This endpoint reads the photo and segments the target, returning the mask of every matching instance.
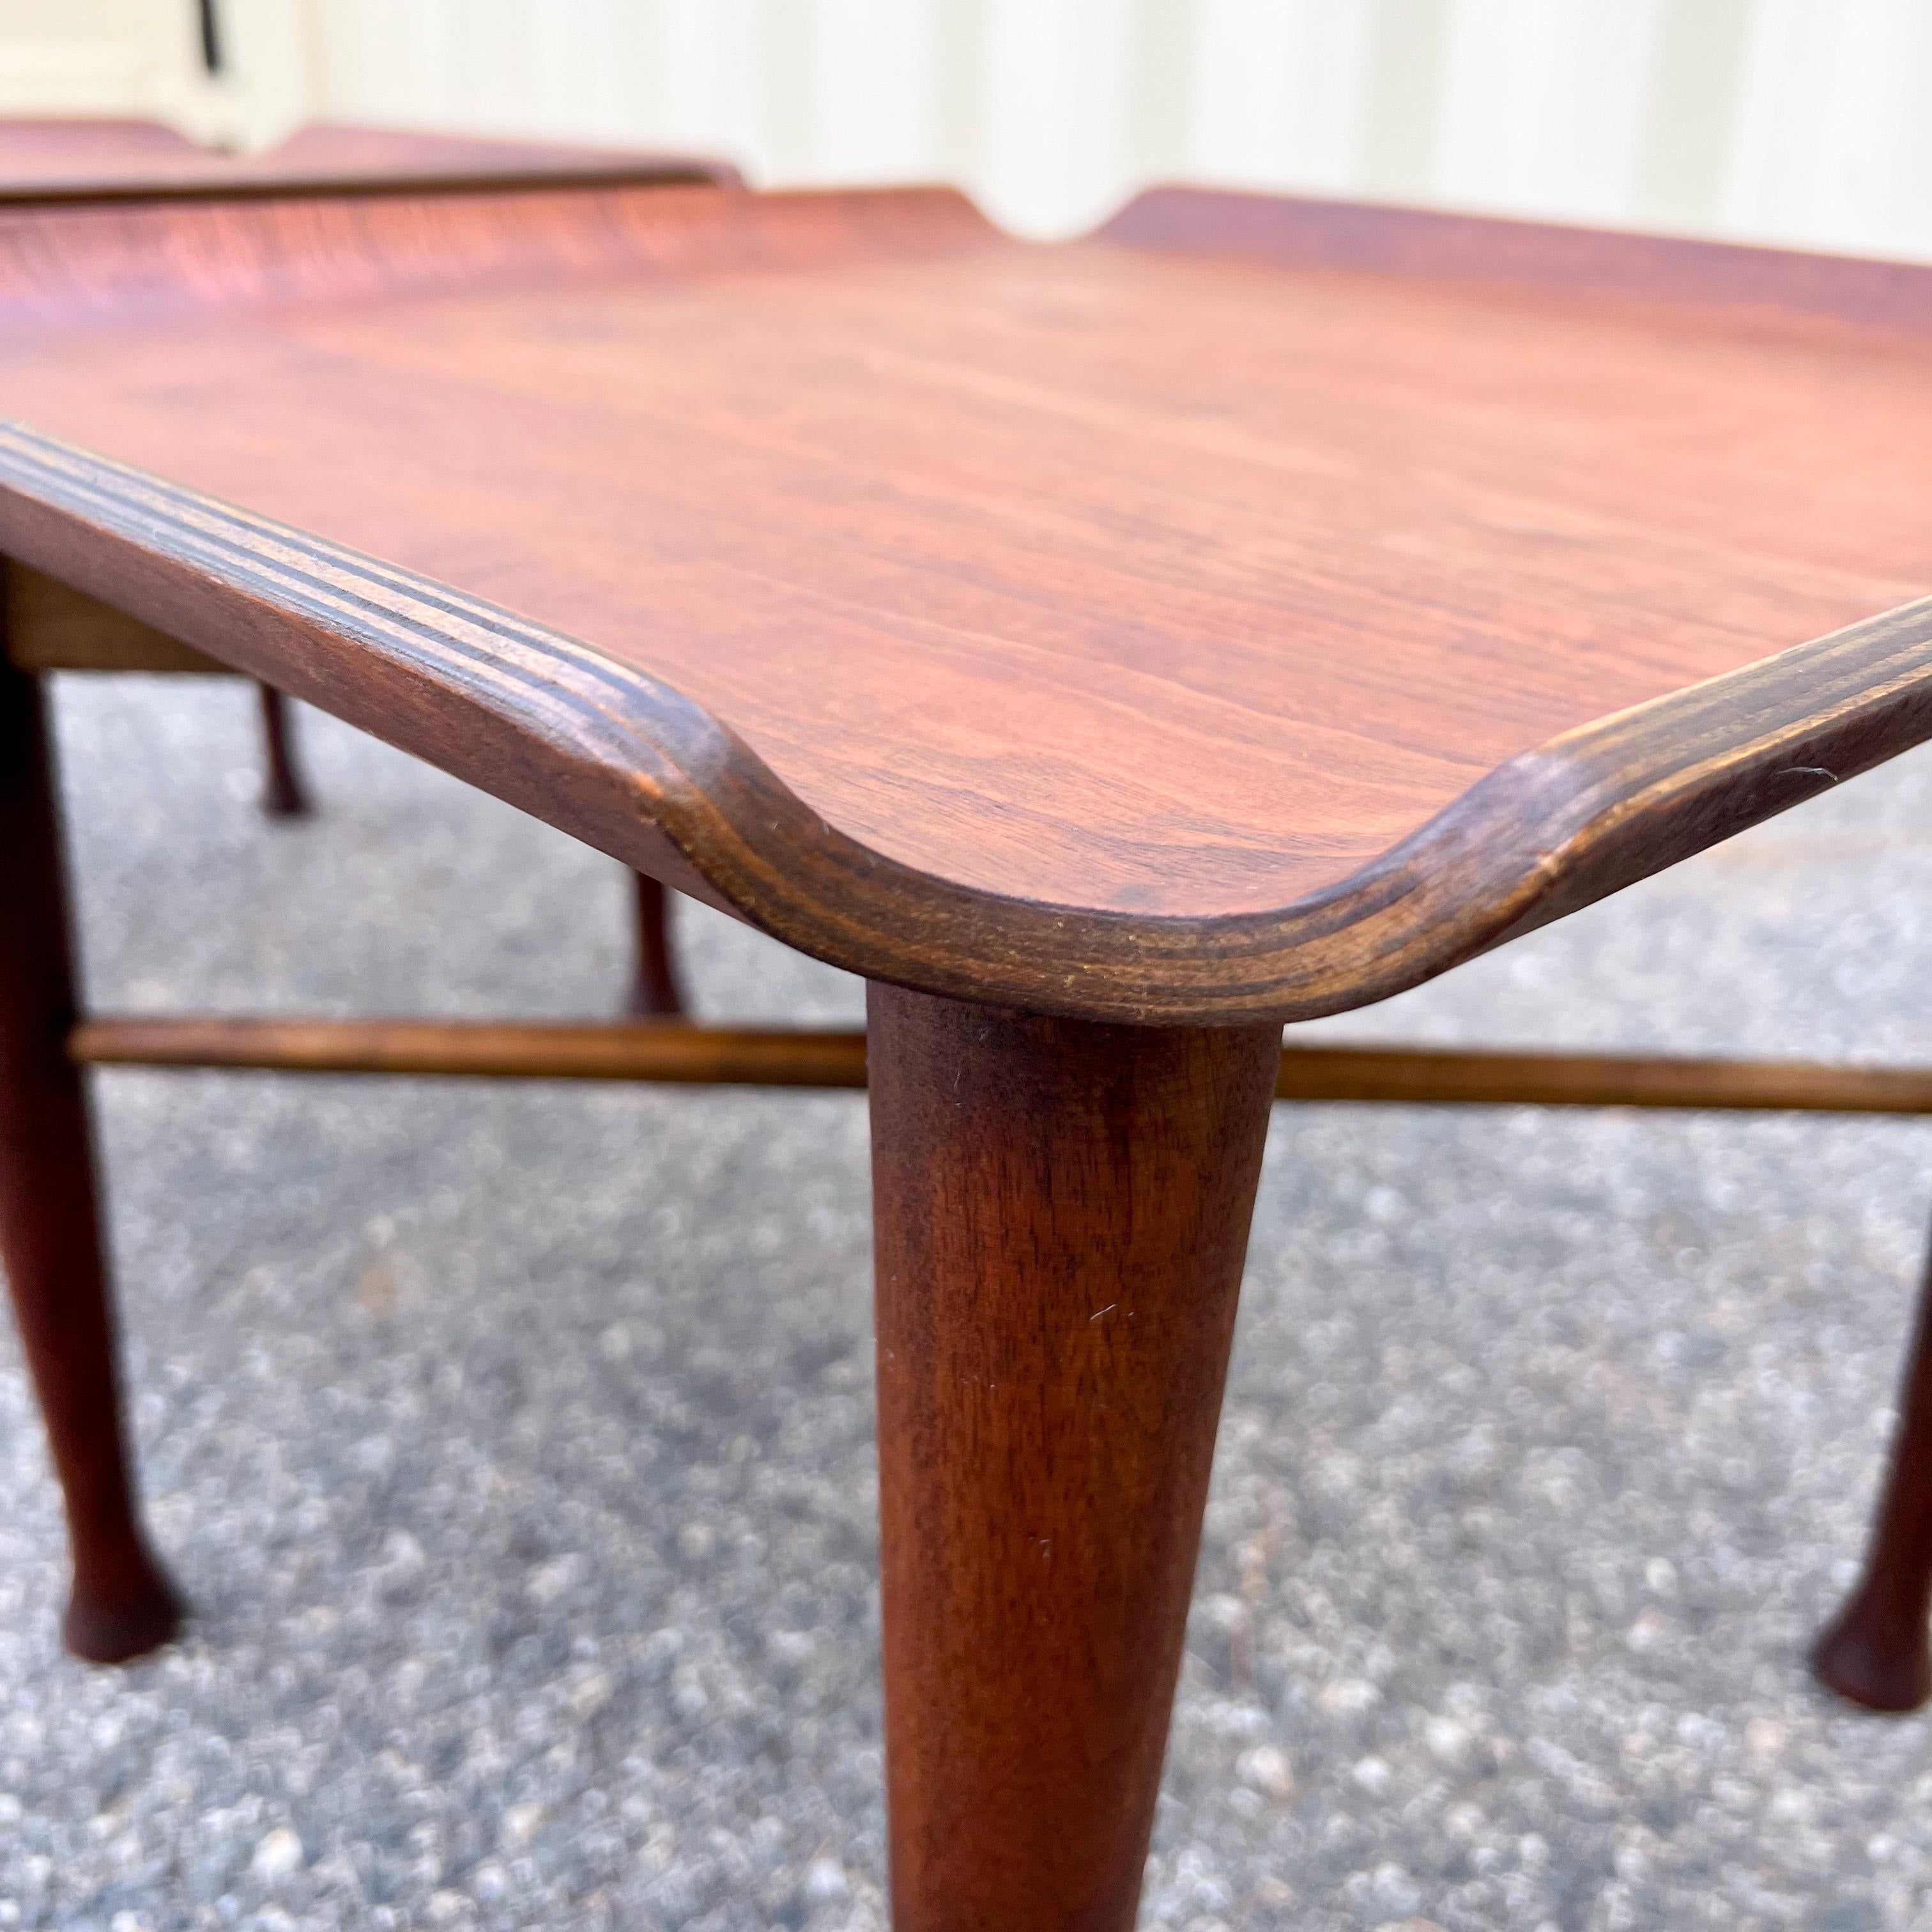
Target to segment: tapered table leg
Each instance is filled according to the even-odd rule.
[[[670,893],[659,881],[641,873],[634,874],[637,943],[635,970],[628,1004],[630,1013],[638,1018],[668,1018],[681,1016],[686,1010],[670,934]]]
[[[311,808],[295,754],[287,700],[280,691],[265,683],[257,685],[262,728],[265,765],[260,808],[270,817],[304,816]]]
[[[94,1661],[121,1661],[164,1642],[178,1623],[178,1602],[148,1548],[138,1519],[122,1430],[112,1321],[100,1229],[94,1162],[84,1088],[64,1048],[74,1007],[68,917],[44,705],[37,680],[0,664],[0,1251],[68,1512],[74,1565],[73,1591],[63,1629],[70,1649]]]
[[[1134,1920],[1165,1746],[1244,1256],[1278,1057],[1279,1029],[1142,1029],[1030,1018],[875,986],[869,996],[888,1793],[896,1932],[1124,1932]]]
[[[1825,1685],[1852,1701],[1883,1712],[1916,1709],[1932,1696],[1932,1643],[1928,1643],[1928,1621],[1932,1619],[1932,1262],[1928,1262],[1901,1391],[1899,1422],[1863,1577],[1814,1648],[1814,1670]]]

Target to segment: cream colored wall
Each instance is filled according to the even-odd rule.
[[[0,115],[57,110],[79,113],[143,112],[196,128],[226,111],[203,74],[196,12],[175,0],[141,5],[137,0],[0,0]]]
[[[692,146],[729,153],[761,182],[957,180],[1004,220],[1039,232],[1090,223],[1144,180],[1175,176],[1932,256],[1932,121],[1922,106],[1932,58],[1932,0],[223,0],[232,71],[202,121],[259,142],[308,115]],[[60,41],[49,22],[128,20],[129,85],[145,101],[165,91],[154,47],[193,17],[172,0],[0,0],[0,97],[16,108],[34,92],[111,88],[106,68],[44,61],[35,82],[32,46]]]

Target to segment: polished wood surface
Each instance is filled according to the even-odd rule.
[[[863,1033],[700,1027],[637,1021],[626,1024],[246,1017],[203,1018],[92,1016],[74,1028],[68,1051],[76,1064],[331,1073],[658,1082],[662,1083],[859,1089],[866,1086],[866,1040]]]
[[[1145,191],[1101,230],[1104,237],[1130,245],[1310,268],[1334,268],[1532,294],[1685,306],[1725,329],[1748,331],[1755,320],[1783,332],[1792,318],[1809,316],[1920,334],[1932,326],[1932,278],[1924,264],[1753,247],[1630,231],[1606,230],[1376,204],[1318,200],[1292,196],[1168,187]]]
[[[161,124],[135,119],[48,116],[0,120],[0,204],[146,199],[158,195],[229,197],[325,192],[352,182],[362,191],[544,184],[560,180],[736,183],[736,170],[724,162],[609,147],[332,123],[310,123],[267,148],[245,153],[204,146]]]
[[[1921,524],[1932,348],[1894,302],[1880,328],[1774,299],[1760,253],[1702,250],[1698,274],[1751,291],[1742,308],[1653,277],[1616,300],[1510,273],[1341,264],[1214,240],[1228,197],[1189,196],[1186,248],[1170,196],[1158,232],[1045,248],[1010,242],[942,193],[759,196],[581,189],[527,194],[22,212],[0,218],[0,405],[45,432],[170,478],[178,492],[21,433],[0,446],[0,547],[464,774],[808,950],[874,976],[1046,1010],[1150,1021],[1300,1017],[1376,998],[1828,787],[1932,727],[1932,620]]]
[[[735,184],[736,171],[719,164],[566,146],[327,124],[308,125],[265,154],[243,157],[196,148],[173,130],[140,121],[48,119],[0,122],[0,202],[116,200],[179,194],[187,168],[236,193],[352,190],[358,194],[487,181],[499,187],[536,181],[619,179],[630,182]],[[225,668],[193,649],[64,585],[14,564],[6,584],[8,656],[31,670],[202,670]],[[669,938],[667,893],[658,881],[636,875],[638,960],[626,1004],[634,1012],[676,1013],[682,1000]],[[265,755],[262,809],[274,818],[301,816],[310,809],[288,700],[271,684],[258,686]]]
[[[865,1035],[853,1031],[732,1028],[687,1024],[94,1015],[74,1027],[68,1051],[79,1064],[316,1072],[551,1078],[860,1088],[866,1084]],[[1932,1114],[1932,1070],[1657,1057],[1288,1045],[1280,1054],[1276,1098],[1301,1102],[1609,1107],[1913,1116]]]
[[[1277,1097],[1305,1101],[1828,1113],[1909,1116],[1932,1114],[1932,1068],[1898,1068],[1786,1061],[1744,1061],[1688,1057],[1394,1047],[1327,1047],[1290,1044],[1282,1052]]]
[[[142,1531],[123,1435],[111,1295],[100,1227],[94,1150],[81,1075],[64,1051],[76,1001],[50,735],[39,681],[0,663],[0,1256],[67,1512],[74,1574],[62,1631],[69,1648],[91,1660],[118,1662],[168,1640],[179,1621],[178,1604]]]
[[[1222,1384],[1278,1053],[1273,1029],[1137,1029],[1033,1018],[877,986],[870,995],[883,1607],[890,1878],[896,1932],[1126,1932],[1134,1920],[1178,1664]]]

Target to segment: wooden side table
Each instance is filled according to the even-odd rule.
[[[106,1060],[869,1086],[874,1154],[880,1447],[892,1888],[901,1932],[1130,1925],[1149,1833],[1267,1110],[1277,1096],[1932,1110],[1924,1073],[1281,1048],[1281,1023],[1368,1004],[1618,890],[1932,735],[1932,602],[1924,601],[1932,272],[1904,267],[1236,196],[1158,191],[1084,242],[1022,245],[944,192],[741,196],[584,184],[502,192],[138,202],[0,212],[0,552],[81,597],[100,638],[188,639],[870,983],[868,1036],[536,1026],[76,1018],[40,696],[17,667],[0,688],[0,1238],[73,1525],[74,1648],[116,1658],[164,1638],[176,1603],[140,1527],[122,1448],[80,1064]],[[1888,1668],[1922,1651],[1931,1541],[1909,1507],[1890,1529],[1854,1648]]]

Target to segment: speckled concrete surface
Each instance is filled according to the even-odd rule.
[[[883,1924],[864,1114],[857,1099],[116,1073],[101,1082],[140,1449],[159,1536],[199,1612],[188,1642],[124,1675],[88,1670],[58,1654],[59,1519],[10,1332],[0,1342],[0,1924],[140,1932],[186,1927],[869,1928]],[[1903,1928],[1932,1924],[1932,1726],[1847,1715],[1808,1685],[1801,1646],[1854,1563],[1883,1438],[1927,1208],[1932,1128],[1905,1124],[1279,1109],[1261,1199],[1144,1922],[1181,1932],[1232,1928]],[[622,977],[623,899],[609,863],[322,720],[303,718],[324,814],[295,828],[256,819],[245,692],[124,679],[62,693],[93,992],[114,1006],[598,1013]],[[1918,758],[1407,999],[1328,1032],[1932,1058],[1924,975],[1932,952],[1932,764]],[[707,1013],[855,1016],[856,988],[704,914],[683,928]]]

